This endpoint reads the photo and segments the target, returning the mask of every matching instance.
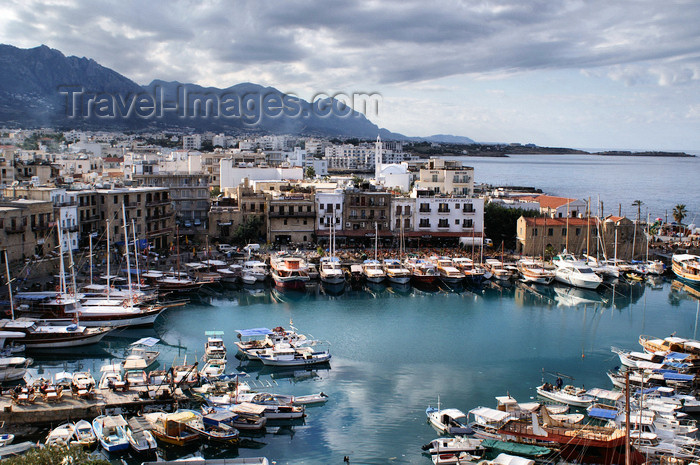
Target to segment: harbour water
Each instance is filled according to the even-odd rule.
[[[88,368],[94,373],[112,357],[122,357],[128,344],[143,336],[160,337],[160,366],[169,366],[186,354],[189,360],[202,357],[206,330],[223,330],[230,353],[234,350],[235,329],[295,324],[299,331],[330,342],[333,356],[330,366],[309,370],[280,370],[253,362],[242,362],[230,355],[228,369],[249,373],[248,382],[256,389],[296,395],[324,392],[330,396],[326,404],[307,408],[307,418],[299,423],[277,423],[264,436],[246,439],[243,447],[227,451],[214,448],[184,451],[172,448],[159,453],[170,458],[195,453],[208,457],[265,456],[279,464],[339,465],[347,455],[351,464],[429,464],[431,459],[421,454],[421,446],[439,435],[425,422],[425,408],[440,399],[442,406],[468,410],[480,405],[495,407],[494,396],[509,393],[520,401],[530,400],[542,379],[542,369],[575,376],[574,384],[612,388],[605,372],[620,363],[610,351],[610,345],[637,350],[639,334],[697,336],[699,301],[676,281],[660,278],[642,283],[607,285],[599,292],[555,286],[535,287],[516,283],[503,287],[491,283],[477,288],[423,290],[380,285],[330,294],[318,283],[304,293],[262,288],[209,291],[185,307],[166,310],[156,321],[153,329],[122,330],[95,347],[77,354],[52,353],[50,358],[35,356],[42,372]],[[140,463],[137,459],[125,458],[128,463]]]
[[[700,158],[635,157],[583,155],[515,155],[505,158],[477,157],[465,157],[462,164],[475,167],[475,182],[502,186],[511,185],[538,187],[548,194],[584,199],[592,198],[593,214],[598,197],[604,202],[604,214],[617,214],[619,204],[624,215],[636,218],[638,208],[631,206],[634,200],[644,201],[641,212],[645,219],[647,210],[653,219],[658,217],[673,222],[672,211],[676,204],[685,204],[688,213],[684,223],[700,222],[700,198],[697,194],[700,169]]]

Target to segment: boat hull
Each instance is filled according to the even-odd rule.
[[[408,284],[410,281],[411,277],[409,276],[388,276],[387,278],[390,283],[399,284]]]
[[[343,275],[337,276],[325,276],[321,275],[321,281],[325,284],[335,285],[340,284],[345,282],[345,279]]]

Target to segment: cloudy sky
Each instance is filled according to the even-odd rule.
[[[156,78],[223,87],[246,81],[272,86],[308,99],[318,93],[380,93],[382,98],[378,114],[367,115],[380,126],[409,135],[447,133],[467,136],[479,141],[498,141],[587,148],[700,150],[700,2],[644,0],[478,0],[429,2],[409,0],[352,2],[291,0],[286,2],[238,1],[111,2],[96,0],[5,0],[0,22],[0,42],[25,48],[45,44],[68,55],[87,56],[143,85]]]

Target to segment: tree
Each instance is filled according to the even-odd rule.
[[[235,242],[246,243],[253,240],[257,240],[260,236],[263,223],[262,217],[255,215],[250,215],[244,223],[240,224],[234,233]]]
[[[211,198],[215,198],[219,196],[221,194],[220,187],[216,186],[215,186],[211,189],[210,194],[210,196]]]
[[[679,204],[674,207],[674,209],[672,213],[674,219],[678,224],[682,224],[683,219],[687,216],[686,204]]]
[[[1,462],[5,465],[58,465],[62,464],[109,465],[109,462],[99,457],[92,456],[88,454],[80,447],[74,446],[69,448],[64,446],[50,446],[48,447],[32,449],[25,454],[20,456],[7,458]]]
[[[636,200],[632,202],[632,206],[636,206],[638,210],[637,221],[638,222],[640,221],[641,215],[641,206],[645,204],[644,203],[642,200]]]
[[[306,168],[305,177],[310,178],[315,178],[316,174],[315,170],[313,167],[308,167],[307,170]]]
[[[486,205],[484,213],[484,224],[486,236],[492,239],[495,245],[505,241],[505,248],[511,249],[515,249],[517,226],[517,221],[520,216],[531,217],[537,217],[542,216],[538,210],[530,210],[507,208],[495,203],[490,203]]]

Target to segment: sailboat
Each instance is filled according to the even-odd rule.
[[[176,226],[176,242],[177,246],[176,265],[176,272],[168,275],[165,275],[155,280],[158,289],[162,291],[179,292],[191,292],[199,289],[203,284],[190,279],[185,273],[180,273],[180,256],[179,233],[179,227]]]
[[[319,275],[322,282],[331,285],[337,285],[345,282],[345,278],[344,273],[340,265],[340,261],[335,255],[335,215],[334,213],[330,233],[330,257],[322,257],[320,260]]]

